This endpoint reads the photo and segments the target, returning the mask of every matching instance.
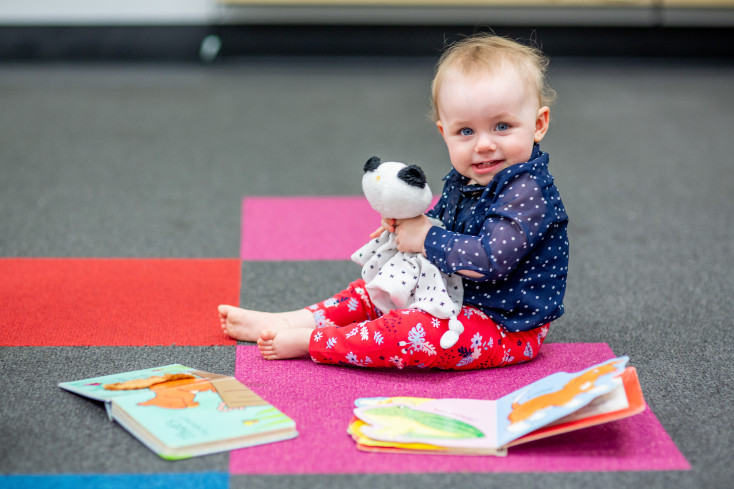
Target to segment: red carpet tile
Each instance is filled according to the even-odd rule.
[[[0,346],[87,346],[232,345],[236,342],[223,335],[219,326],[216,308],[219,303],[239,304],[240,261],[236,259],[194,259],[2,258],[0,262],[0,295],[2,302],[0,313]]]

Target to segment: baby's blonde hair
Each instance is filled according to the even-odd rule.
[[[438,94],[445,77],[451,69],[458,68],[464,74],[474,74],[481,70],[491,74],[505,63],[510,63],[518,69],[523,77],[527,77],[529,83],[533,84],[537,94],[540,106],[550,105],[555,99],[556,93],[546,82],[546,76],[549,64],[548,58],[537,48],[525,45],[506,38],[490,34],[478,34],[458,41],[448,46],[443,53],[438,62],[432,84],[432,117],[434,121],[438,121]]]

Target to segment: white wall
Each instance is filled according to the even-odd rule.
[[[0,0],[0,25],[84,25],[131,24],[136,25],[155,24],[159,25],[204,24],[218,18],[220,6],[213,0]]]
[[[590,12],[595,22],[605,25],[648,25],[651,21],[652,12],[645,8],[593,9],[572,10],[548,8],[535,9],[498,7],[486,9],[466,7],[440,8],[428,2],[426,6],[391,6],[381,1],[373,5],[339,5],[340,2],[315,5],[294,3],[286,8],[267,5],[267,0],[259,4],[223,2],[216,0],[0,0],[0,25],[163,25],[235,23],[248,21],[259,23],[277,22],[326,23],[362,22],[382,24],[403,23],[437,23],[462,24],[491,23],[495,24],[530,23],[582,25],[588,23]]]
[[[647,26],[661,23],[670,26],[734,26],[734,0],[655,0],[605,0],[612,8],[576,8],[562,9],[550,7],[529,9],[500,7],[484,9],[461,7],[450,8],[412,7],[385,8],[385,4],[372,6],[314,5],[292,5],[286,8],[268,7],[265,0],[261,5],[245,3],[238,6],[215,0],[0,0],[0,25],[196,25],[245,22],[263,22],[340,23],[345,22],[390,23],[503,24]],[[658,12],[650,5],[697,5],[697,1],[714,8],[666,8]],[[547,0],[550,6],[561,0]],[[643,7],[629,7],[639,2]]]

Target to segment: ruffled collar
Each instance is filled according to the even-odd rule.
[[[463,193],[468,193],[483,192],[489,188],[494,187],[499,180],[508,172],[504,171],[494,176],[492,180],[486,187],[478,184],[469,184],[470,179],[462,175],[453,168],[442,180],[446,182],[445,186],[447,190],[452,190],[457,189]],[[527,162],[513,165],[507,169],[512,173],[516,171],[523,171],[528,163],[535,164],[538,159],[547,155],[541,151],[538,143],[534,143],[530,159]]]

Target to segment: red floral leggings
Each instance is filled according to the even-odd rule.
[[[376,309],[364,288],[364,282],[360,279],[349,285],[347,289],[324,301],[309,307],[317,322],[317,326],[310,338],[309,353],[316,363],[351,365],[366,367],[415,367],[460,370],[505,366],[529,361],[536,356],[549,329],[549,324],[527,331],[511,333],[498,325],[479,309],[465,305],[458,317],[464,328],[456,344],[448,349],[443,349],[439,343],[442,335],[448,328],[448,319],[439,319],[421,310],[415,309],[393,310],[385,314]]]

